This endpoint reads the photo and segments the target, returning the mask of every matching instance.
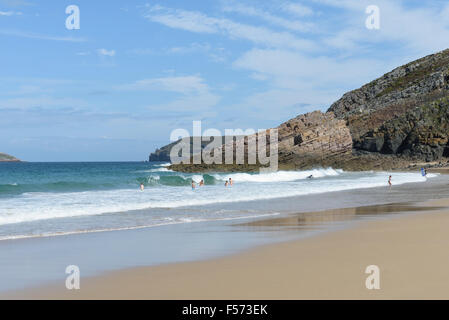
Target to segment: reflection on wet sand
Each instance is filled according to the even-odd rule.
[[[378,216],[394,214],[410,212],[409,213],[424,211],[444,209],[442,207],[434,206],[430,207],[424,206],[419,206],[403,203],[396,204],[391,204],[367,206],[351,208],[333,209],[316,212],[308,212],[291,214],[290,216],[271,219],[255,221],[234,225],[240,227],[244,227],[245,230],[250,229],[256,231],[265,231],[296,230],[300,229],[304,230],[321,229],[323,225],[336,224],[341,222],[345,222],[365,217],[370,218]]]

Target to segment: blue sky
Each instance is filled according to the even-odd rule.
[[[271,128],[299,114],[317,109],[325,110],[345,92],[356,88],[406,62],[449,47],[449,5],[448,1],[353,0],[251,1],[101,1],[0,0],[0,152],[7,152],[27,161],[80,161],[145,160],[153,149],[169,142],[171,131],[180,127],[192,131],[192,120],[202,120],[203,129]],[[370,30],[365,27],[366,7],[373,4],[380,8],[380,30]],[[77,5],[80,10],[80,30],[66,30],[67,5]]]

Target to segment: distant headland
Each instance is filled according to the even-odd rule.
[[[342,98],[331,105],[326,113],[317,111],[301,115],[278,126],[279,160],[279,168],[296,170],[322,166],[329,166],[346,170],[379,170],[412,168],[418,166],[449,166],[449,49],[401,66],[360,88],[344,94]],[[232,171],[249,170],[246,166],[232,164],[226,165],[178,164],[170,166],[172,170],[193,172],[206,171]],[[160,149],[150,156],[150,160],[158,159],[168,160],[171,148],[175,142]]]
[[[5,153],[0,153],[0,162],[20,162],[22,161],[12,156]]]

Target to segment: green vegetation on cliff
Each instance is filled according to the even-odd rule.
[[[449,132],[448,128],[449,116],[449,50],[444,50],[409,63],[396,69],[360,88],[347,93],[330,107],[329,111],[334,112],[338,118],[346,120],[351,133],[354,149],[383,154],[390,154],[411,159],[431,162],[443,160],[449,155]]]

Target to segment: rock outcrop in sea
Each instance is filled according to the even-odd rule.
[[[0,153],[0,162],[20,162],[20,160],[10,155],[4,153]]]
[[[443,165],[447,164],[449,156],[449,49],[438,53],[430,55],[397,68],[381,77],[357,89],[345,94],[324,113],[317,111],[301,115],[278,126],[279,169],[300,169],[321,166],[330,166],[349,170],[398,169],[413,166],[424,162]],[[173,170],[186,171],[227,170],[240,171],[254,170],[259,166],[239,165],[180,165],[172,165]],[[161,149],[168,156],[173,143]],[[170,161],[167,156],[164,161]]]

